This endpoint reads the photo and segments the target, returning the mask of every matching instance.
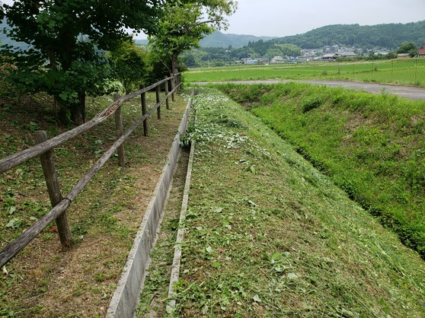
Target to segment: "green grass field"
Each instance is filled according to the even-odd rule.
[[[219,86],[235,100],[252,108],[252,112],[284,138],[293,144],[295,148],[324,173],[332,177],[335,183],[372,214],[378,216],[382,223],[396,231],[405,244],[415,249],[425,258],[425,217],[423,212],[425,208],[425,157],[425,103],[421,101],[411,101],[385,94],[377,95],[338,88],[333,88],[297,83],[273,85],[236,85],[228,84]]]
[[[181,276],[176,288],[177,309],[169,316],[178,317],[377,317],[425,317],[424,263],[415,252],[404,247],[392,232],[383,228],[374,218],[334,185],[331,179],[317,171],[286,142],[253,115],[215,90],[202,88],[195,102],[198,123],[190,125],[191,136],[196,142],[188,211],[184,224],[186,231],[182,249]],[[161,286],[163,277],[154,276],[151,282]],[[150,305],[152,297],[145,295],[146,302]],[[151,291],[156,289],[149,285]]]
[[[368,62],[322,63],[317,63],[273,65],[252,66],[244,65],[232,67],[192,69],[184,73],[185,81],[190,82],[206,82],[248,80],[285,79],[326,79],[347,80],[382,83],[391,83],[401,85],[425,86],[425,59],[404,59],[402,60],[392,60]]]

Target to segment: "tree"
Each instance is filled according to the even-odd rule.
[[[291,57],[301,56],[301,48],[295,45],[289,44],[281,44],[277,45],[279,46],[283,54],[287,56],[293,56]]]
[[[157,32],[154,36],[150,37],[150,43],[157,54],[164,56],[171,53],[171,69],[173,73],[178,73],[178,58],[181,53],[193,47],[199,47],[199,40],[211,33],[216,29],[227,29],[227,21],[224,15],[229,15],[235,12],[237,6],[237,2],[232,0],[187,0],[174,3],[168,3],[165,7],[165,15],[161,18]]]
[[[418,53],[418,49],[415,43],[411,42],[403,42],[397,51],[398,54],[408,54],[412,57],[416,56]]]
[[[80,124],[85,121],[85,94],[96,95],[103,94],[108,90],[111,77],[111,69],[105,57],[104,51],[115,49],[124,39],[129,38],[124,28],[132,28],[138,31],[143,31],[149,34],[155,29],[158,18],[162,11],[161,4],[163,0],[129,0],[125,1],[117,0],[59,0],[51,1],[17,0],[11,5],[2,4],[3,13],[11,27],[7,35],[14,40],[28,43],[30,48],[19,51],[7,46],[1,53],[4,58],[13,63],[17,67],[8,69],[9,75],[6,79],[14,84],[24,88],[29,92],[44,91],[53,95],[60,108],[60,117],[64,121]]]
[[[108,53],[108,59],[113,66],[115,77],[121,82],[124,87],[126,94],[128,94],[137,87],[136,86],[144,83],[148,75],[149,69],[147,60],[148,54],[145,50],[135,45],[133,41],[123,41],[119,47]]]

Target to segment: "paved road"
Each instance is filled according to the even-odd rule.
[[[269,84],[293,82],[301,82],[314,84],[321,85],[325,85],[331,87],[342,87],[350,89],[359,90],[363,90],[370,93],[381,94],[383,88],[385,88],[386,93],[398,95],[405,98],[413,100],[425,100],[425,88],[412,87],[406,86],[400,86],[384,84],[380,84],[360,82],[338,81],[312,80],[255,80],[251,81],[243,81],[221,82],[222,83],[249,84]],[[192,83],[202,85],[209,84],[206,82]]]

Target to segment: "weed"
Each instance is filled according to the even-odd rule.
[[[314,109],[320,107],[323,102],[321,98],[317,96],[312,96],[314,97],[308,97],[302,100],[301,102],[302,112],[305,113]]]

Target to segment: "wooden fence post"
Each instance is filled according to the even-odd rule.
[[[119,138],[123,135],[122,114],[121,109],[121,105],[117,108],[115,112],[115,118],[116,130],[117,138]],[[119,166],[124,167],[125,165],[125,159],[124,146],[122,143],[119,147],[117,153],[118,151]],[[114,101],[116,101],[120,98],[120,94],[114,94]]]
[[[155,92],[156,94],[156,103],[158,104],[160,101],[160,85],[157,85],[156,88]],[[160,106],[158,106],[157,111],[157,115],[158,119],[161,119],[161,111]]]
[[[175,86],[175,77],[173,73],[171,73],[171,78],[172,76],[171,82],[172,96],[172,100],[174,103],[175,99],[175,94],[174,90]]]
[[[52,208],[61,202],[63,198],[61,193],[56,170],[52,158],[53,150],[49,150],[40,156],[40,159],[50,199]],[[61,243],[63,247],[69,247],[71,244],[72,237],[65,210],[61,215],[56,218],[56,223]],[[38,144],[43,142],[47,140],[47,135],[46,131],[37,131],[34,135],[35,142]]]
[[[147,110],[146,98],[146,94],[144,91],[141,95],[141,100],[142,116],[146,114]],[[147,117],[143,122],[144,136],[147,136],[148,134],[148,126]],[[144,85],[140,85],[140,89],[143,89],[144,87]]]
[[[167,79],[165,82],[165,88],[166,104],[166,108],[167,110],[171,109],[169,107],[169,97],[167,96],[169,92],[168,81]],[[164,77],[167,78],[167,77],[168,76]]]

